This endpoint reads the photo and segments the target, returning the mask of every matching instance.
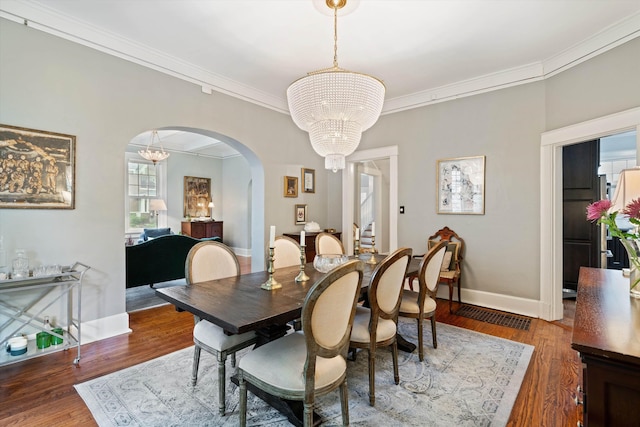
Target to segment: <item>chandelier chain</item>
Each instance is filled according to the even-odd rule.
[[[338,7],[334,5],[334,61],[333,59],[334,68],[338,68],[337,51],[337,43],[338,39],[337,34],[337,21]]]

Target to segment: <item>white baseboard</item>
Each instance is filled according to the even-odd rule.
[[[465,303],[507,312],[536,318],[540,317],[542,307],[540,301],[505,295],[481,291],[462,288],[461,293],[462,302]],[[440,285],[438,290],[437,297],[448,301],[449,296],[448,286],[444,285]],[[457,288],[453,288],[453,299],[457,302]]]
[[[231,247],[232,251],[238,256],[249,257],[251,257],[251,249],[249,248],[239,248]]]
[[[82,336],[81,343],[84,344],[104,339],[123,334],[132,332],[129,326],[129,316],[127,312],[86,322],[82,322]]]

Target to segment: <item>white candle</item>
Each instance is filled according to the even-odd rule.
[[[375,236],[375,222],[372,222],[371,225],[371,235],[374,236]]]
[[[270,231],[269,246],[270,248],[274,248],[275,244],[275,226],[273,225],[271,226],[270,227]]]
[[[304,230],[300,232],[300,244],[301,246],[305,245],[305,232]]]
[[[356,227],[355,232],[355,240],[359,240],[360,234],[359,229],[360,228]]]

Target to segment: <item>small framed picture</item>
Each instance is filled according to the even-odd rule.
[[[302,168],[302,172],[303,192],[306,193],[315,193],[315,169]]]
[[[307,205],[305,204],[296,204],[295,207],[295,224],[298,225],[306,224],[307,212]]]
[[[483,215],[485,207],[485,156],[477,156],[438,160],[437,164],[437,214],[474,214]]]
[[[297,177],[285,176],[284,179],[284,197],[290,197],[294,198],[298,197],[298,179]]]

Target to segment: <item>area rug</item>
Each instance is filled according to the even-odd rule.
[[[384,349],[378,351],[376,361],[376,406],[369,407],[367,353],[359,353],[355,362],[348,362],[348,377],[350,424],[357,426],[500,426],[506,425],[533,352],[532,346],[495,337],[444,324],[437,323],[438,349],[432,349],[430,327],[425,327],[425,359],[420,362],[416,351],[410,354],[399,352],[400,385],[394,385],[391,352]],[[87,405],[99,426],[238,426],[238,388],[227,379],[227,414],[221,417],[218,412],[217,368],[214,356],[202,351],[198,383],[194,388],[190,384],[193,351],[192,347],[74,386]],[[290,426],[284,416],[249,392],[247,422],[251,426]],[[342,425],[338,390],[317,399],[316,406],[325,426]],[[410,341],[417,342],[415,321],[402,318],[399,324],[401,334]],[[228,366],[227,375],[231,375],[233,370]]]

